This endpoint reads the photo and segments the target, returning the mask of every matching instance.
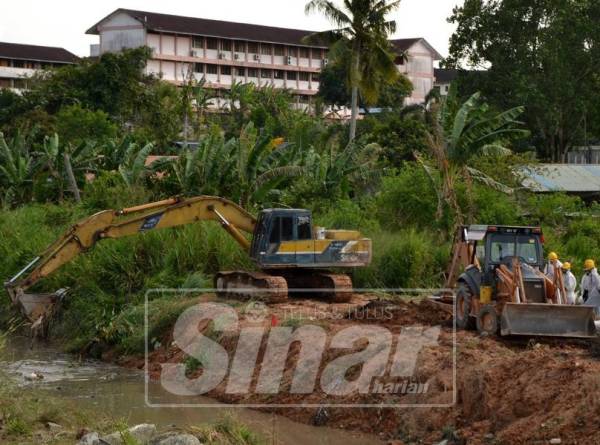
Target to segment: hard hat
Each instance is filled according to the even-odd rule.
[[[550,252],[548,256],[548,258],[550,261],[554,261],[559,259],[558,254],[555,252]]]
[[[594,260],[590,259],[587,259],[584,264],[584,270],[588,271],[593,269],[596,267],[595,264]]]
[[[571,270],[571,263],[569,262],[565,262],[564,264],[563,262],[562,269],[565,270]]]

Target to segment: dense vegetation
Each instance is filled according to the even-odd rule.
[[[565,195],[533,195],[520,188],[513,166],[536,161],[535,150],[525,151],[535,130],[520,123],[527,102],[499,108],[477,92],[462,98],[454,88],[444,101],[432,94],[422,106],[402,107],[402,99],[410,92],[403,77],[378,93],[384,111],[359,119],[355,139],[349,143],[347,124],[297,109],[289,92],[238,84],[219,98],[219,110],[213,91],[192,80],[180,89],[141,72],[149,53],[144,49],[103,56],[36,77],[31,91],[21,96],[0,91],[0,264],[0,278],[11,277],[75,221],[91,213],[179,195],[213,194],[232,199],[254,212],[269,206],[311,208],[319,225],[335,228],[358,229],[373,239],[375,256],[372,266],[353,272],[357,287],[440,287],[455,226],[460,223],[503,224],[543,224],[548,247],[574,262],[576,273],[586,257],[600,258],[600,231],[595,219],[596,206]],[[246,256],[220,227],[207,223],[103,243],[39,284],[44,289],[71,288],[70,296],[53,331],[68,337],[73,347],[84,347],[94,342],[111,343],[133,352],[143,347],[143,301],[147,289],[166,287],[200,288],[211,285],[211,277],[217,270],[252,266]],[[170,323],[188,300],[159,298],[151,302],[164,326]],[[316,105],[317,112],[325,105],[344,104],[352,88],[346,88],[337,95],[324,94]],[[6,297],[2,299],[0,315],[5,321],[12,316]],[[146,159],[150,155],[170,155],[148,165]]]

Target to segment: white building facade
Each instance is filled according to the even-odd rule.
[[[19,92],[27,89],[27,85],[28,79],[40,70],[50,69],[68,64],[74,64],[77,60],[77,56],[62,48],[28,45],[4,42],[0,42],[0,89],[4,88]]]
[[[207,87],[217,90],[227,90],[235,83],[252,83],[258,86],[272,86],[290,90],[301,104],[309,104],[319,90],[319,72],[328,63],[326,46],[306,45],[302,40],[314,31],[299,30],[170,15],[124,9],[118,9],[89,29],[86,33],[98,35],[101,42],[91,50],[93,55],[146,46],[152,49],[153,55],[146,68],[148,74],[155,74],[178,85],[186,82],[192,77],[197,80],[204,79]],[[392,42],[405,57],[398,61],[399,70],[411,80],[415,88],[409,103],[420,102],[434,85],[433,62],[441,57],[424,39],[405,39]]]

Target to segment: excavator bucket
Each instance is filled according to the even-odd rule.
[[[525,304],[507,303],[501,315],[501,336],[521,335],[577,338],[592,338],[596,336],[595,315],[593,307],[587,306],[560,305],[533,303]]]
[[[62,301],[67,291],[66,289],[61,289],[54,293],[32,294],[24,293],[18,289],[14,289],[7,286],[6,288],[14,305],[18,307],[23,315],[32,323],[32,330],[41,325],[47,323],[52,317],[61,301]]]

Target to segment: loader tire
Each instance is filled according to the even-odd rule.
[[[472,301],[472,294],[466,284],[460,283],[456,292],[455,309],[456,325],[458,329],[471,330],[475,328],[475,322],[470,314]]]
[[[494,336],[498,334],[500,330],[500,319],[498,314],[496,310],[493,306],[489,305],[485,305],[480,310],[476,321],[477,331],[481,334],[492,336]]]

